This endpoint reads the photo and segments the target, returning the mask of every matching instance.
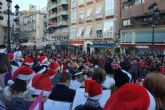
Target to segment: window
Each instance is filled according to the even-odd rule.
[[[103,37],[103,25],[104,24],[100,23],[96,25],[96,31],[97,37]]]
[[[108,15],[114,15],[114,13],[115,1],[113,0],[105,0],[105,13],[106,17]]]
[[[123,20],[123,26],[130,26],[131,24],[131,20],[129,19],[125,19],[127,20]]]
[[[94,9],[90,8],[87,10],[87,14],[86,17],[88,18],[92,16],[92,12],[93,10]]]
[[[77,37],[83,37],[84,32],[82,31],[84,31],[84,27],[79,27],[78,34],[77,32]]]
[[[96,9],[96,16],[102,14],[103,5],[98,5]]]
[[[131,6],[128,2],[124,2],[123,5],[123,9],[127,9],[132,7]]]
[[[71,0],[71,8],[75,8],[77,4],[77,0]]]
[[[70,30],[70,38],[75,38],[77,33],[77,28],[75,27],[71,27]]]
[[[132,43],[132,33],[130,32],[123,32],[122,35],[122,43]]]
[[[83,21],[85,18],[84,11],[80,11],[79,16],[79,21]]]
[[[74,9],[72,10],[71,11],[71,23],[76,23],[77,17],[77,11],[78,10]]]
[[[115,29],[115,22],[112,20],[107,20],[109,21],[105,21],[104,24],[104,37],[106,37],[110,38],[114,37]]]
[[[85,37],[90,37],[92,34],[92,25],[88,25],[86,29]]]
[[[145,0],[134,0],[134,4],[140,4],[145,2]]]

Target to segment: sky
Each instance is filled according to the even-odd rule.
[[[29,8],[28,9],[29,5],[29,4],[36,5],[38,8],[36,9],[39,9],[39,7],[42,8],[42,7],[46,7],[47,5],[47,0],[12,0],[12,4],[13,8],[11,9],[15,10],[14,7],[17,3],[20,7],[20,11],[24,10],[28,10]]]

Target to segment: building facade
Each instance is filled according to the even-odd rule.
[[[48,0],[48,21],[49,21],[48,23],[50,31],[50,37],[51,37],[50,39],[61,42],[62,41],[67,41],[69,36],[68,16],[69,12],[68,9],[68,5],[70,0]]]
[[[29,41],[30,40],[42,41],[45,37],[44,31],[45,32],[47,28],[47,21],[46,14],[39,12],[41,11],[35,11],[37,12],[32,12],[28,13],[21,17],[22,27],[22,36]]]
[[[102,48],[100,47],[107,48],[113,48],[115,41],[119,33],[119,27],[117,24],[120,22],[118,13],[119,14],[120,14],[118,9],[116,8],[119,4],[120,3],[116,0],[69,0],[71,1],[70,10],[71,14],[70,12],[70,43],[74,45],[81,45],[83,46],[83,50],[86,51],[91,47],[96,48],[94,47]]]
[[[122,22],[120,34],[121,38],[121,49],[122,47],[124,52],[126,48],[131,47],[135,47],[144,52],[147,51],[151,51],[151,49],[154,49],[156,53],[163,53],[165,49],[165,9],[164,4],[165,6],[165,0],[121,0],[121,24]],[[153,32],[152,25],[153,25],[151,21],[152,21],[152,16],[150,12],[149,14],[148,8],[150,5],[154,3],[155,2],[156,3],[158,8],[160,11],[159,20],[157,21],[156,22],[155,28],[154,39],[152,39]],[[154,41],[154,46],[152,46],[152,44]]]

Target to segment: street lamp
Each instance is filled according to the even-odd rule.
[[[15,7],[15,19],[14,20],[16,24],[17,29],[16,27],[16,34],[15,34],[19,41],[19,10],[20,6],[19,8],[18,3]]]
[[[152,53],[153,55],[154,43],[154,38],[155,30],[156,22],[159,18],[160,11],[157,7],[157,3],[154,2],[154,3],[149,6],[148,9],[148,10],[152,15],[151,22],[152,20]]]
[[[6,0],[7,2],[8,11],[7,9],[8,20],[7,25],[8,23],[8,37],[7,46],[8,54],[11,50],[11,46],[10,37],[10,17],[11,9],[10,11],[12,1],[10,0]]]

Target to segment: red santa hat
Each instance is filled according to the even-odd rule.
[[[32,66],[34,64],[34,60],[33,59],[29,57],[25,57],[23,63],[24,64],[30,66]]]
[[[85,96],[86,98],[95,99],[100,99],[102,94],[102,89],[100,85],[94,80],[85,80]]]
[[[14,80],[17,78],[23,80],[28,80],[32,79],[35,74],[35,73],[30,67],[26,66],[22,66],[20,67],[14,72],[12,76],[12,80],[10,80],[8,81],[8,85],[13,85],[14,84]]]
[[[128,83],[126,84],[119,89],[119,90],[112,94],[112,95],[108,101],[107,102],[103,110],[155,110],[156,104],[154,98],[144,87],[137,84],[130,84]]]
[[[40,94],[43,90],[43,96],[44,96],[48,97],[52,90],[53,85],[52,84],[51,80],[50,80],[48,75],[44,74],[37,74],[33,77],[31,87],[29,89],[31,93],[31,94],[36,95],[40,95]]]
[[[38,62],[41,64],[43,64],[48,61],[48,60],[47,56],[41,56],[38,58]]]
[[[13,61],[14,59],[14,54],[13,53],[9,53],[9,57],[10,61]]]
[[[50,69],[44,74],[47,74],[49,77],[49,79],[53,79],[55,75],[57,72],[55,70],[51,69]]]
[[[60,68],[60,66],[58,62],[56,61],[52,61],[50,65],[50,69],[52,69],[56,71],[58,71]]]

